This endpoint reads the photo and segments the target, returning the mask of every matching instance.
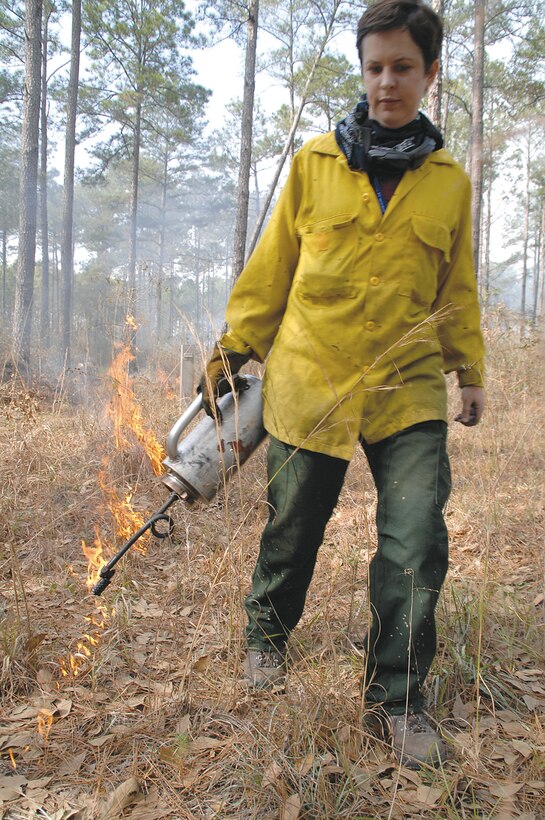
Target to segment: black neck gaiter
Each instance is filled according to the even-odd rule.
[[[337,144],[345,155],[351,169],[365,171],[373,176],[398,176],[406,170],[418,168],[424,161],[427,155],[443,146],[443,136],[424,114],[419,113],[416,119],[399,129],[390,129],[382,126],[368,116],[369,109],[366,95],[363,95],[355,110],[337,124],[335,132]]]

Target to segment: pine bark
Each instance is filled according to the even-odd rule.
[[[135,119],[132,164],[130,201],[129,208],[129,223],[130,227],[129,236],[128,261],[128,291],[126,327],[132,357],[129,363],[129,373],[135,373],[139,369],[136,359],[137,351],[137,330],[134,320],[137,310],[137,287],[136,276],[137,254],[138,205],[139,195],[139,180],[142,114],[142,95],[139,87],[136,91]]]
[[[527,291],[529,274],[528,255],[530,236],[530,193],[531,171],[531,152],[532,130],[530,125],[527,136],[526,155],[526,174],[524,199],[522,266],[521,299],[521,333],[524,337],[525,327],[525,321],[527,309]]]
[[[541,204],[541,218],[539,244],[538,263],[537,263],[535,287],[534,318],[534,325],[537,325],[538,319],[543,315],[545,282],[545,197]]]
[[[129,223],[130,227],[128,259],[128,272],[129,292],[128,313],[134,314],[136,298],[136,275],[137,241],[139,177],[140,147],[141,139],[141,95],[138,89],[136,93],[135,119],[131,178],[131,186],[129,210]]]
[[[7,232],[5,228],[2,231],[2,316],[7,317],[7,294],[6,290],[7,272]]]
[[[12,355],[14,364],[24,373],[30,366],[30,353],[34,284],[34,274],[36,243],[40,100],[42,0],[27,0],[25,8],[25,79],[23,93],[23,117],[21,138],[19,240],[16,279],[15,301],[13,322]]]
[[[483,175],[483,100],[485,47],[484,43],[486,0],[476,0],[475,4],[474,25],[474,44],[472,90],[472,109],[470,139],[470,174],[472,185],[472,232],[475,274],[480,276],[480,253]]]
[[[49,293],[50,288],[49,263],[48,197],[48,144],[47,121],[47,83],[49,20],[49,8],[44,9],[43,20],[42,60],[41,93],[41,118],[40,169],[40,210],[42,255],[41,266],[42,271],[41,284],[40,331],[40,341],[44,349],[48,349],[50,344],[50,316]]]
[[[167,199],[168,187],[168,174],[169,152],[168,143],[165,139],[164,155],[163,158],[163,172],[161,184],[161,215],[160,230],[158,271],[156,297],[156,350],[158,349],[163,332],[163,301],[164,269],[166,226]]]
[[[428,110],[430,118],[434,125],[441,130],[442,114],[442,65],[440,60],[439,69],[435,79],[430,88],[428,94]],[[433,0],[432,5],[435,12],[442,18],[444,14],[444,0]]]
[[[76,123],[78,96],[81,26],[81,0],[73,0],[72,9],[71,58],[67,105],[67,115],[65,145],[63,206],[61,236],[61,262],[62,296],[61,331],[63,359],[66,367],[71,365],[71,341],[73,286],[73,226],[75,157],[76,139]]]
[[[251,0],[249,7],[245,64],[243,104],[239,171],[237,195],[237,204],[233,248],[232,277],[235,282],[244,267],[248,224],[249,188],[251,169],[254,100],[255,90],[255,74],[258,28],[259,0]]]

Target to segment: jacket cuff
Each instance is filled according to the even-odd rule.
[[[484,369],[482,361],[471,365],[465,365],[457,369],[457,374],[459,387],[471,386],[484,387],[484,379],[483,377]]]
[[[247,356],[248,359],[255,355],[253,350],[246,344],[229,328],[225,333],[223,333],[219,340],[218,345],[222,348],[233,351],[243,356]]]

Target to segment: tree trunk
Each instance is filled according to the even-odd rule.
[[[545,197],[541,204],[541,219],[539,235],[539,248],[536,272],[534,310],[534,324],[536,327],[539,318],[543,310],[543,301],[545,270]]]
[[[169,278],[169,286],[168,291],[169,295],[168,326],[168,334],[169,338],[173,336],[174,320],[174,265],[171,261],[170,267]]]
[[[292,123],[296,115],[296,107],[295,102],[296,98],[295,87],[295,68],[294,45],[294,9],[293,0],[290,0],[289,7],[290,22],[289,31],[289,44],[288,46],[289,60],[288,64],[289,68],[289,86],[290,108]],[[294,142],[292,138],[290,146],[290,160],[292,160],[294,155]]]
[[[443,135],[444,140],[447,141],[448,137],[449,113],[450,96],[447,94],[441,107],[441,127],[440,129]],[[443,49],[444,57],[444,63],[441,68],[442,81],[445,77],[448,78],[449,74],[449,53],[448,45]]]
[[[156,296],[156,336],[155,343],[157,348],[161,340],[163,325],[162,319],[163,301],[164,264],[165,248],[166,226],[167,197],[168,189],[168,167],[169,159],[168,140],[165,139],[165,143],[163,161],[163,170],[161,200],[159,257]]]
[[[2,232],[2,316],[7,317],[7,296],[6,291],[7,269],[7,232],[5,227]]]
[[[234,281],[238,278],[244,266],[248,221],[249,189],[252,149],[253,115],[255,84],[255,73],[258,27],[259,0],[251,0],[249,8],[245,65],[243,105],[241,133],[240,159],[237,196],[236,220],[234,233],[232,275]]]
[[[72,7],[71,62],[68,90],[64,172],[63,208],[61,234],[62,315],[61,320],[62,353],[65,366],[69,368],[71,361],[71,342],[73,283],[73,218],[74,196],[74,175],[76,136],[76,130],[80,53],[81,21],[81,0],[73,0]]]
[[[307,94],[326,46],[331,36],[337,13],[342,0],[335,0],[331,14],[324,37],[321,43],[308,76],[302,93],[301,100],[276,169],[274,177],[270,186],[263,206],[253,233],[248,251],[248,257],[255,248],[277,185],[286,159],[290,152],[294,137],[307,100]]]
[[[486,0],[476,0],[475,4],[474,25],[474,43],[472,89],[472,109],[470,139],[470,175],[472,183],[472,230],[474,261],[476,276],[480,275],[480,243],[483,179],[483,98],[485,49],[484,44]]]
[[[196,336],[200,339],[203,332],[201,286],[201,242],[199,229],[194,225],[194,240],[195,244],[194,249],[195,254],[194,259],[195,281],[195,313],[196,319],[195,323],[196,329]]]
[[[482,266],[481,275],[479,278],[479,290],[481,302],[487,310],[489,306],[490,300],[490,247],[492,223],[492,191],[494,176],[494,131],[493,127],[494,119],[494,92],[492,92],[490,104],[490,114],[487,147],[487,159],[488,175],[486,191],[486,220],[483,225],[483,241]]]
[[[541,233],[540,254],[539,277],[540,282],[537,314],[539,317],[543,317],[545,306],[545,197],[542,203],[542,216]]]
[[[13,325],[12,353],[14,364],[25,371],[30,365],[30,350],[33,302],[36,237],[40,99],[42,0],[27,0],[25,8],[25,79],[23,93],[23,116],[21,140],[19,240]]]
[[[131,186],[129,209],[129,223],[130,227],[128,257],[129,306],[129,314],[134,307],[135,300],[136,278],[137,238],[137,226],[139,175],[140,141],[141,143],[141,100],[138,90],[135,111],[135,120],[132,165]]]
[[[521,336],[525,336],[525,326],[527,285],[529,272],[528,259],[529,234],[530,216],[530,192],[531,170],[531,150],[532,130],[530,125],[528,130],[527,139],[526,166],[525,194],[524,201],[523,236],[522,259],[521,307]]]
[[[136,314],[137,291],[136,286],[137,233],[138,215],[139,175],[139,167],[141,136],[141,127],[142,105],[140,89],[136,89],[135,119],[130,200],[129,209],[129,221],[130,225],[128,261],[128,285],[127,316],[126,328],[129,335],[129,343],[132,357],[129,363],[129,373],[137,372],[138,366],[136,360],[137,346],[136,342],[137,328],[135,321],[131,321],[128,317],[135,318]]]
[[[439,70],[435,79],[428,92],[428,109],[431,120],[437,128],[441,129],[442,111],[442,65],[440,61]],[[433,0],[432,5],[435,12],[442,18],[444,13],[444,0]]]
[[[52,295],[51,322],[54,333],[60,338],[62,329],[60,311],[60,279],[59,250],[57,233],[53,232],[51,239],[52,247],[51,245],[52,256],[51,260],[52,264]]]
[[[487,310],[489,306],[490,298],[490,247],[492,220],[492,169],[491,167],[488,183],[486,197],[486,222],[483,229],[484,237],[483,272],[484,276],[480,279],[481,293],[481,300]]]
[[[40,204],[42,257],[41,266],[42,271],[41,284],[40,331],[41,346],[47,350],[50,344],[50,312],[49,295],[50,287],[49,264],[48,199],[48,167],[47,98],[48,33],[49,18],[51,7],[44,8],[43,17],[42,62],[41,93],[41,131],[40,194]]]
[[[537,325],[537,316],[539,295],[540,279],[540,273],[541,257],[543,238],[542,234],[543,228],[543,223],[540,213],[539,223],[535,239],[534,250],[534,263],[533,267],[534,273],[533,294],[532,317],[532,327],[535,332]]]

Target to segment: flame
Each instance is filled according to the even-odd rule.
[[[125,321],[126,327],[131,329],[136,330],[138,329],[138,325],[134,316],[127,314]]]
[[[85,618],[95,631],[85,632],[76,645],[76,652],[70,655],[67,660],[63,658],[59,659],[61,673],[63,677],[77,677],[87,670],[92,659],[92,651],[99,643],[105,628],[110,618],[110,614],[106,607],[97,602],[97,612],[101,617],[91,616]],[[98,580],[100,571],[107,562],[105,554],[112,552],[111,546],[103,542],[96,526],[95,531],[95,538],[92,546],[82,540],[81,544],[83,553],[87,560],[87,573],[86,584],[89,592]]]
[[[47,742],[52,725],[54,719],[52,714],[46,709],[40,709],[40,710],[37,716],[37,730],[38,734],[43,736],[46,742]]]
[[[152,432],[145,428],[141,410],[136,401],[129,376],[129,362],[134,359],[128,344],[121,348],[110,367],[109,374],[113,381],[114,389],[109,411],[109,415],[113,423],[116,448],[122,450],[133,446],[134,442],[129,439],[130,433],[143,446],[156,476],[162,472],[162,463],[165,453]],[[122,495],[115,489],[109,460],[105,457],[98,478],[103,495],[114,520],[116,537],[126,542],[144,523],[144,516],[132,507],[133,489]],[[76,645],[76,651],[66,659],[58,659],[62,676],[75,678],[90,669],[94,650],[99,644],[105,629],[115,613],[115,609],[109,610],[95,599],[96,610],[94,615],[86,617],[89,626]],[[87,574],[86,583],[89,590],[98,582],[101,570],[115,551],[114,545],[102,539],[96,526],[94,542],[89,544],[82,540],[82,550],[87,562]],[[137,325],[133,316],[126,316],[126,327],[136,331]],[[50,731],[38,716],[38,732]],[[143,540],[134,546],[144,553]]]
[[[156,438],[153,432],[145,428],[141,409],[136,402],[129,375],[128,368],[129,362],[135,358],[131,352],[129,346],[125,345],[115,358],[108,372],[114,383],[115,390],[109,413],[114,425],[116,446],[119,450],[130,446],[125,430],[131,430],[143,447],[149,459],[155,475],[159,475],[163,472],[162,462],[165,456],[165,451]]]
[[[109,461],[106,457],[103,461],[103,468],[99,473],[99,483],[109,509],[114,519],[115,525],[115,532],[124,542],[132,536],[134,532],[144,525],[144,516],[133,508],[132,503],[133,492],[129,491],[122,498],[119,494],[114,486],[109,482],[111,481],[108,470],[109,465]],[[145,553],[144,548],[140,550]],[[138,544],[134,546],[138,549]]]
[[[15,758],[13,752],[13,750],[10,746],[7,751],[12,765],[14,769],[17,769],[17,766]]]
[[[110,612],[103,606],[99,606],[100,620],[92,616],[85,618],[94,630],[83,634],[76,644],[76,651],[66,659],[61,658],[59,662],[62,676],[74,678],[80,676],[89,669],[95,647],[99,645],[104,630],[115,613],[113,608]],[[91,578],[95,572],[98,579],[98,571],[94,565],[95,558],[94,554],[88,564],[93,567]],[[83,542],[85,553],[95,553],[95,549],[86,547]],[[88,587],[92,586],[93,582],[88,580]]]
[[[88,546],[84,540],[82,540],[82,550],[88,562],[87,576],[86,583],[89,590],[93,587],[98,580],[100,571],[107,561],[104,555],[104,548],[97,528],[95,528],[95,535],[94,546]]]

